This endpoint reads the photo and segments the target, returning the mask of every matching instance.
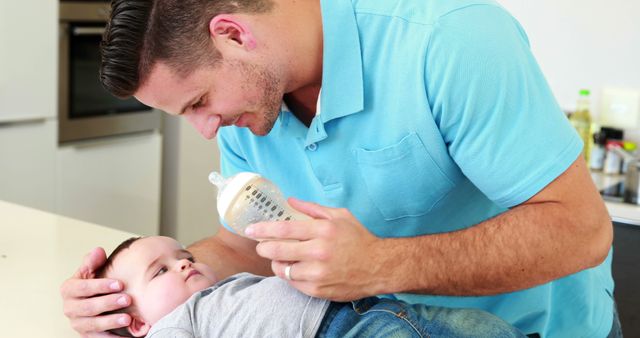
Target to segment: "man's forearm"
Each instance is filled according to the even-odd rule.
[[[194,255],[197,260],[210,266],[215,271],[217,279],[222,279],[234,274],[242,272],[249,272],[260,275],[273,275],[270,266],[270,261],[258,256],[255,252],[255,242],[240,238],[239,237],[222,228],[215,236],[208,237],[190,245],[187,249]]]
[[[389,239],[382,241],[381,246],[387,247],[377,252],[386,252],[388,255],[375,255],[381,258],[380,271],[392,271],[391,279],[380,284],[391,288],[382,292],[410,292],[447,295],[486,295],[513,291],[535,286],[600,264],[608,254],[613,236],[610,218],[603,203],[592,182],[583,160],[579,158],[569,169],[530,200],[496,217],[470,228],[454,232],[410,238]]]
[[[401,258],[397,262],[387,261],[385,265],[394,271],[392,275],[397,277],[391,284],[395,288],[384,292],[409,292],[448,295],[485,295],[515,291],[538,285],[598,264],[607,256],[602,249],[609,241],[606,225],[591,236],[580,236],[576,228],[565,224],[557,218],[553,224],[547,214],[555,212],[554,206],[540,206],[527,205],[512,210],[507,213],[466,230],[427,236],[386,240],[387,249],[395,251],[392,256]]]

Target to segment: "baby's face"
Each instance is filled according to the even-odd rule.
[[[188,299],[191,295],[212,285],[217,281],[211,268],[204,264],[195,262],[192,255],[187,251],[174,239],[166,237],[155,236],[140,239],[116,256],[111,269],[108,273],[108,277],[122,280],[125,285],[125,292],[131,295],[137,314],[145,320],[148,324],[153,325],[160,319]]]

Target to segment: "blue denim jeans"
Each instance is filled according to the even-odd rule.
[[[374,297],[371,297],[348,303],[332,303],[323,320],[316,336],[324,338],[337,337],[388,337],[392,338],[417,337],[490,337],[494,338],[521,337],[526,337],[515,328],[492,314],[480,310],[470,309],[458,309],[430,306],[422,304],[409,304],[401,301]]]

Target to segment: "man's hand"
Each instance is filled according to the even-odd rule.
[[[96,270],[105,263],[107,257],[103,248],[96,248],[86,255],[82,264],[73,276],[65,281],[60,288],[60,292],[63,299],[64,314],[69,318],[72,327],[83,337],[117,337],[104,331],[129,325],[131,318],[128,314],[114,314],[102,316],[97,316],[104,312],[118,309],[128,306],[131,302],[130,296],[120,293],[113,293],[121,291],[123,287],[122,282],[111,279],[94,279]]]
[[[259,255],[272,261],[272,270],[278,277],[285,278],[285,269],[292,263],[290,268],[291,285],[308,295],[339,301],[352,300],[381,293],[385,275],[382,270],[384,254],[382,250],[383,240],[374,236],[347,210],[324,207],[313,203],[304,202],[292,198],[288,201],[293,208],[313,218],[309,221],[290,221],[257,223],[250,226],[246,234],[253,238],[268,239],[261,242],[256,248]]]

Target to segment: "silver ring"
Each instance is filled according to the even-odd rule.
[[[290,263],[285,267],[284,274],[286,279],[290,281],[294,281],[293,280],[291,276],[291,268],[294,263]]]

